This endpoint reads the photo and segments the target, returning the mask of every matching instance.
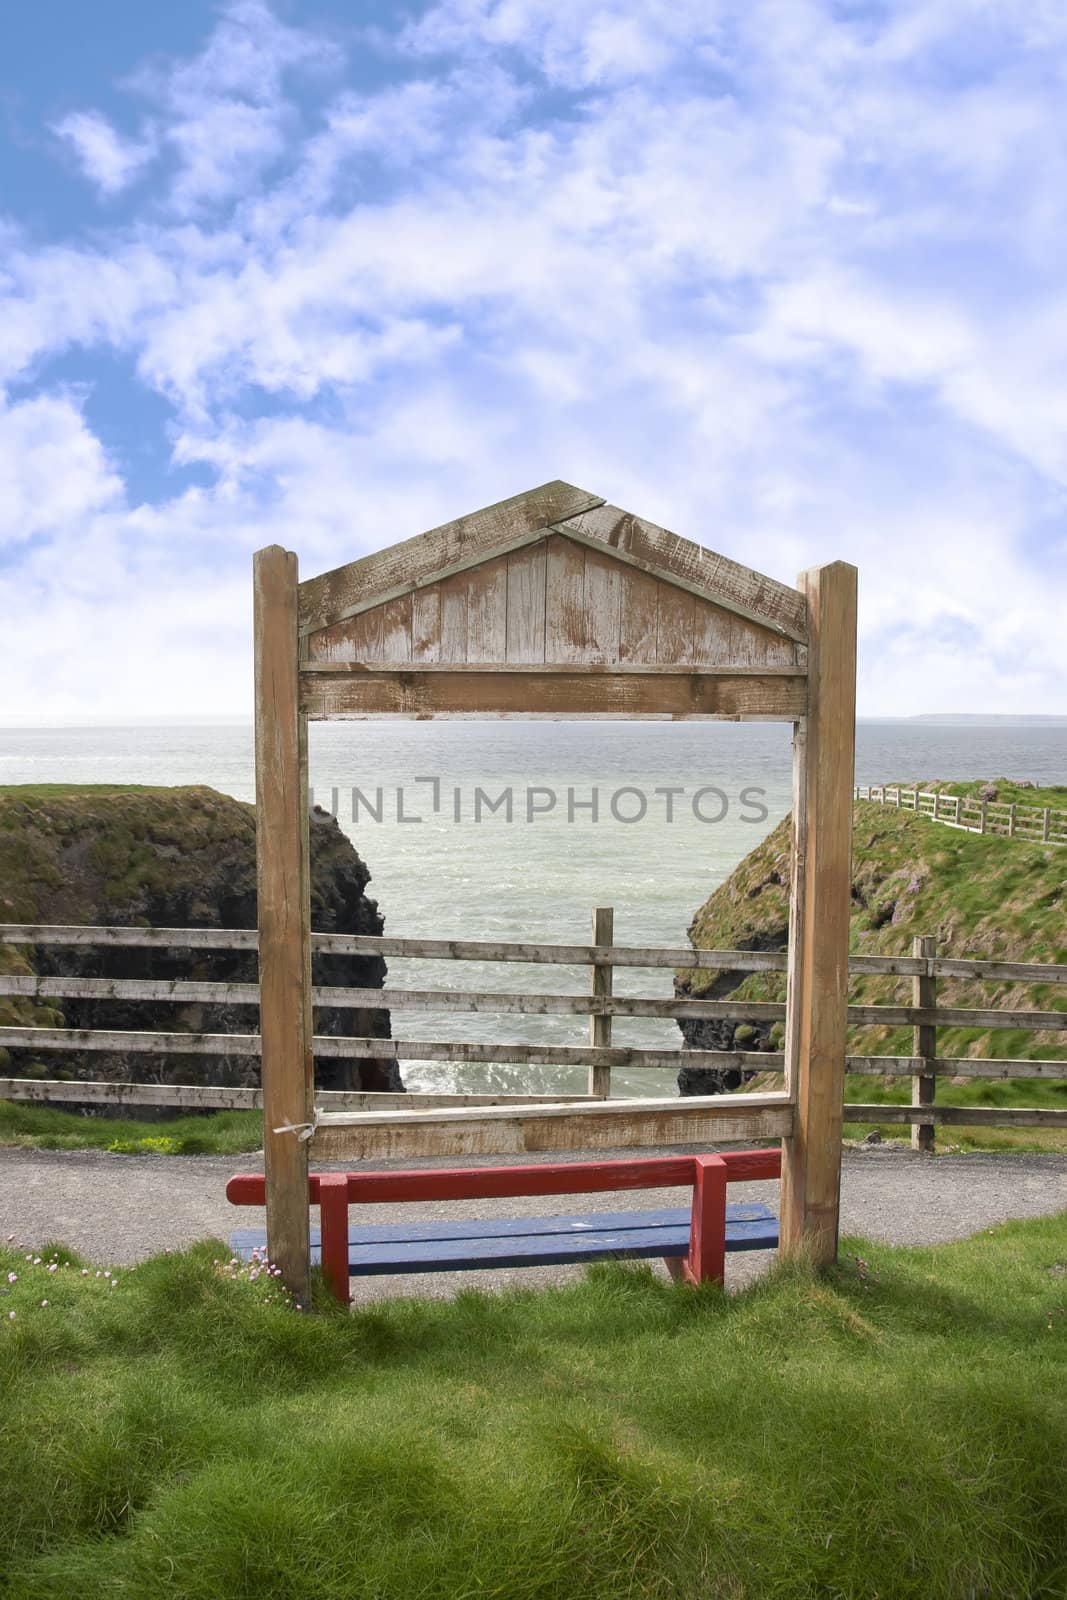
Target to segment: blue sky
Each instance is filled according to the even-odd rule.
[[[183,0],[182,6],[59,0],[5,8],[0,86],[0,565],[6,643],[0,718],[246,711],[250,703],[250,555],[270,541],[297,549],[305,576],[550,478],[562,477],[790,583],[801,568],[841,556],[861,570],[861,713],[1067,711],[1067,181],[1067,9],[1057,0],[854,0],[422,0],[418,4]]]

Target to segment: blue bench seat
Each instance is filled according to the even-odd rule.
[[[487,1269],[572,1263],[607,1258],[636,1259],[686,1257],[690,1247],[690,1207],[494,1219],[458,1219],[438,1222],[349,1226],[349,1271],[352,1276]],[[778,1222],[773,1212],[764,1204],[745,1202],[726,1206],[726,1251],[774,1250],[778,1243]],[[266,1231],[242,1228],[231,1234],[231,1250],[245,1259],[266,1249]],[[320,1228],[311,1226],[312,1263],[321,1262]]]

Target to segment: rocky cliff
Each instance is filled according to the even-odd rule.
[[[976,835],[869,802],[855,805],[850,943],[854,953],[910,954],[914,934],[935,935],[940,955],[1033,962],[1067,962],[1067,850],[1013,839]],[[791,820],[786,817],[710,896],[689,925],[689,940],[696,948],[783,950],[787,947]],[[940,1053],[953,1056],[1032,1056],[1056,1060],[1067,1054],[1067,1036],[1061,1033],[942,1028],[938,1035]],[[937,999],[947,1006],[1061,1010],[1067,1000],[1062,985],[1031,986],[941,980]],[[678,974],[675,991],[681,996],[784,1001],[785,975],[711,971]],[[781,1048],[781,1023],[684,1021],[680,1025],[688,1048],[760,1051]],[[851,1029],[848,1048],[854,1054],[911,1054],[912,1029]],[[910,1003],[910,981],[872,977],[852,979],[849,996],[854,1003]],[[722,1092],[741,1086],[741,1073],[683,1069],[678,1078],[682,1094]]]
[[[0,920],[13,922],[243,928],[256,926],[255,808],[205,787],[165,788],[36,786],[0,791]],[[171,978],[255,982],[258,972],[255,952],[40,946],[34,949],[0,946],[3,971],[124,978]],[[8,1052],[8,1075],[255,1086],[259,1076],[259,1059],[249,1057],[16,1051]],[[0,1016],[6,1022],[104,1029],[246,1033],[258,1027],[255,1007],[205,1004],[62,1000],[49,1005],[0,999]],[[311,829],[312,926],[318,931],[380,934],[384,923],[375,901],[366,895],[370,871],[332,818],[315,811]],[[403,1090],[396,1063],[389,1057],[369,1060],[316,1060],[316,1082],[321,1088]],[[317,984],[381,988],[386,963],[378,957],[323,956],[313,958],[313,978]],[[325,1009],[316,1013],[318,1034],[389,1037],[388,1011]]]

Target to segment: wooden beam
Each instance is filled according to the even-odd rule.
[[[840,561],[802,574],[798,583],[808,605],[809,699],[806,727],[798,728],[794,760],[793,865],[791,889],[786,1056],[787,1091],[796,1108],[795,1126],[782,1151],[781,1247],[786,1254],[807,1254],[819,1266],[836,1260],[839,1219],[842,1108],[844,1092],[854,767],[857,569]]]
[[[337,622],[368,607],[412,591],[421,584],[457,572],[521,544],[524,539],[577,512],[601,504],[601,498],[561,481],[553,481],[435,528],[299,584],[300,631],[303,635]]]
[[[268,1250],[298,1302],[306,1303],[310,1271],[309,1220],[307,1202],[308,1142],[284,1128],[309,1123],[312,1107],[313,1060],[309,1026],[310,912],[307,889],[308,827],[305,745],[298,699],[297,562],[295,555],[275,545],[255,553],[254,562],[255,729],[257,872],[260,986],[260,1014]]]
[[[493,1155],[556,1150],[603,1150],[781,1137],[792,1131],[794,1110],[784,1092],[755,1095],[728,1095],[662,1100],[600,1101],[578,1106],[536,1106],[526,1110],[460,1110],[421,1114],[359,1115],[340,1114],[320,1116],[310,1150],[316,1160],[408,1159],[441,1155]]]
[[[734,675],[704,674],[697,668],[662,674],[632,673],[543,672],[537,667],[523,671],[424,672],[414,666],[409,669],[301,673],[301,707],[312,720],[389,716],[421,718],[451,716],[626,717],[795,720],[806,708],[806,677],[802,672],[791,675],[744,672]]]

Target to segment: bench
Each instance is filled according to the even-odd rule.
[[[780,1149],[620,1160],[412,1171],[309,1174],[309,1204],[319,1206],[321,1228],[312,1228],[312,1262],[321,1263],[329,1288],[342,1303],[350,1303],[350,1276],[461,1270],[580,1262],[608,1258],[663,1258],[675,1278],[692,1283],[723,1279],[726,1251],[773,1249],[778,1244],[778,1222],[771,1209],[759,1203],[726,1204],[728,1183],[780,1177]],[[350,1205],[608,1192],[667,1187],[692,1187],[691,1207],[424,1223],[349,1224]],[[228,1180],[226,1196],[234,1205],[265,1205],[265,1176],[243,1173]],[[264,1231],[244,1228],[231,1234],[231,1249],[246,1259],[267,1249]]]

